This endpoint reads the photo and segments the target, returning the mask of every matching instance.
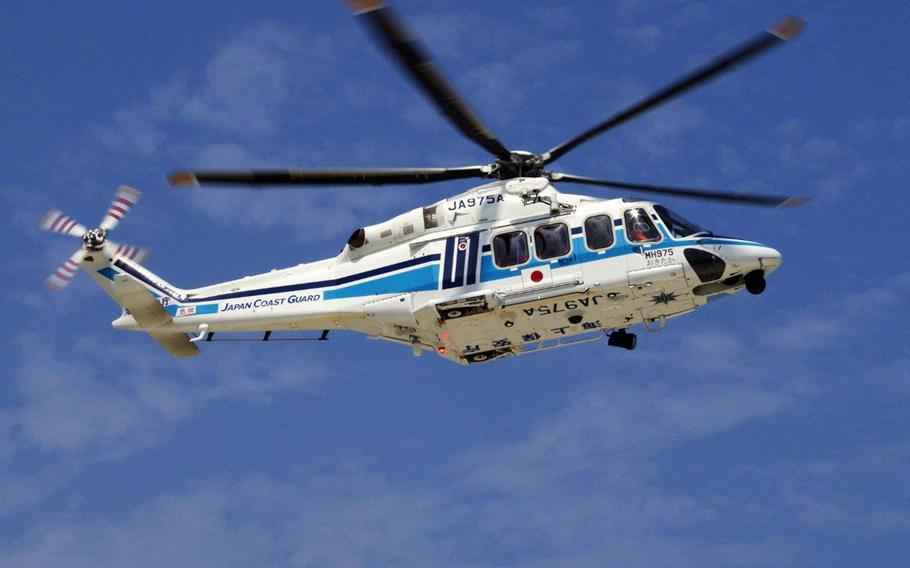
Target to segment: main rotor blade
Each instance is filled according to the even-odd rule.
[[[392,184],[419,184],[458,179],[485,177],[491,172],[490,166],[470,166],[458,168],[393,168],[321,170],[233,170],[217,171],[213,170],[176,172],[168,176],[169,183],[173,186],[212,184],[249,185],[258,186],[270,185],[283,186],[377,185]]]
[[[376,34],[420,88],[439,108],[446,117],[468,138],[497,157],[506,160],[510,159],[510,152],[486,127],[473,113],[434,65],[430,57],[418,40],[411,35],[391,9],[380,0],[346,0],[358,16],[367,21]]]
[[[554,172],[547,174],[550,180],[557,183],[566,182],[620,189],[627,189],[641,192],[668,195],[679,197],[761,206],[776,207],[794,207],[807,202],[810,198],[787,196],[780,196],[751,193],[738,193],[709,190],[630,183],[598,179]]]
[[[86,227],[57,209],[50,209],[38,224],[40,229],[81,238],[83,234],[87,231]]]
[[[764,32],[739,47],[708,64],[699,68],[661,89],[652,95],[620,112],[594,127],[575,137],[551,149],[542,155],[545,164],[554,161],[583,143],[640,115],[696,87],[709,81],[775,46],[795,38],[805,26],[805,22],[793,16],[788,16],[773,28]]]
[[[105,215],[99,226],[108,231],[114,229],[119,223],[129,212],[136,203],[141,195],[139,190],[124,185],[119,187]]]

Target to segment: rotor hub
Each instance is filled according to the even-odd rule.
[[[526,151],[511,151],[509,160],[499,159],[496,162],[495,176],[502,180],[520,177],[538,177],[542,175],[543,160],[540,155]]]
[[[106,235],[107,233],[105,229],[99,227],[90,230],[83,234],[82,238],[84,247],[89,250],[100,250],[104,246],[106,239]]]

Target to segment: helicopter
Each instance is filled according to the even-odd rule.
[[[629,329],[639,325],[649,332],[661,331],[668,321],[740,290],[761,295],[771,274],[781,266],[781,253],[762,243],[714,234],[656,202],[623,197],[607,199],[561,192],[556,185],[572,184],[754,206],[789,207],[804,203],[806,198],[652,185],[594,178],[553,171],[551,164],[580,145],[643,114],[796,37],[806,24],[793,16],[578,135],[542,153],[508,149],[471,111],[393,10],[380,0],[354,0],[351,7],[412,81],[462,135],[493,155],[493,163],[450,168],[297,169],[285,170],[181,170],[167,176],[171,186],[346,186],[417,185],[451,180],[482,179],[484,183],[449,198],[410,210],[386,221],[354,230],[338,256],[193,289],[177,288],[142,266],[147,250],[110,241],[108,237],[139,200],[140,191],[121,185],[98,228],[90,229],[54,208],[40,222],[41,229],[81,238],[82,246],[47,281],[52,288],[64,289],[81,267],[123,309],[113,328],[145,332],[176,357],[200,354],[200,345],[227,340],[326,340],[332,330],[347,330],[410,347],[416,356],[428,351],[465,366],[607,338],[608,345],[629,350],[637,346],[637,335]],[[294,332],[319,332],[319,336],[297,337]]]

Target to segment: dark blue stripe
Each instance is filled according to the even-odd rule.
[[[136,271],[118,258],[113,264],[127,273],[168,297],[182,302],[189,301],[182,297],[176,297],[174,291],[163,288],[149,279],[141,273]]]
[[[574,235],[582,234],[583,230],[581,227],[574,227],[572,228],[571,229],[571,234]]]
[[[491,251],[491,245],[489,244],[485,244],[484,246],[483,244],[482,251],[484,253],[486,253]]]
[[[458,282],[452,277],[452,269],[455,253],[455,242],[457,237],[450,237],[446,240],[442,274],[442,288],[445,289],[462,285]]]
[[[703,238],[699,237],[692,241],[685,241],[686,244],[693,243],[691,244],[706,245],[729,245],[746,246],[767,247],[767,245],[753,241],[729,239],[730,238]]]
[[[407,268],[440,260],[440,255],[435,254],[411,259],[394,264],[335,279],[249,290],[211,296],[187,298],[183,302],[198,302],[231,299],[259,295],[273,294],[337,286]],[[164,290],[156,284],[118,259],[114,262],[116,266],[155,289],[169,296],[173,297],[170,292]]]
[[[466,285],[476,284],[478,268],[478,252],[480,237],[479,233],[475,233],[471,236],[469,248],[467,275]]]
[[[456,254],[456,263],[454,279],[455,286],[464,286],[464,276],[467,251],[458,247]]]
[[[621,227],[623,226],[623,222],[622,219],[615,219],[614,222],[614,226],[617,227]]]

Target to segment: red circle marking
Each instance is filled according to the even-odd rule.
[[[544,276],[542,272],[539,270],[535,270],[530,274],[530,279],[535,283],[542,281]]]

